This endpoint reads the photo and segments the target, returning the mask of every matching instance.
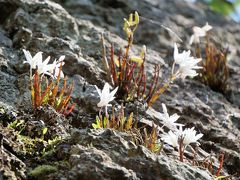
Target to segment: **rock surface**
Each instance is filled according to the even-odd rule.
[[[189,127],[194,127],[204,135],[201,141],[201,149],[200,158],[212,154],[216,159],[221,152],[225,152],[225,157],[222,175],[233,175],[237,179],[240,175],[240,83],[239,79],[240,65],[239,61],[240,53],[240,25],[227,18],[213,12],[201,3],[194,4],[178,0],[144,0],[140,1],[108,0],[55,0],[55,2],[46,0],[0,0],[0,110],[4,108],[0,115],[0,140],[1,152],[0,179],[25,179],[29,172],[40,164],[50,164],[58,168],[58,172],[40,175],[49,179],[206,179],[212,179],[213,175],[206,169],[200,166],[192,166],[190,162],[181,163],[176,155],[171,155],[163,153],[159,155],[151,152],[143,146],[136,145],[132,142],[132,138],[129,134],[107,129],[91,130],[91,125],[94,120],[98,110],[96,106],[98,99],[94,85],[101,87],[106,80],[106,76],[101,59],[101,49],[100,42],[101,34],[104,34],[107,44],[114,43],[117,49],[126,45],[125,36],[122,31],[123,18],[136,9],[139,13],[141,22],[135,36],[136,50],[140,50],[142,43],[148,46],[147,62],[148,73],[152,73],[154,64],[162,64],[166,70],[162,73],[163,78],[169,73],[172,60],[172,52],[173,42],[177,41],[184,47],[189,48],[188,42],[192,27],[204,25],[207,20],[214,28],[214,34],[224,42],[228,42],[231,52],[228,63],[230,70],[230,94],[224,95],[213,91],[208,87],[194,80],[177,81],[157,102],[154,106],[155,110],[161,112],[161,103],[166,103],[171,115],[177,112],[181,117],[179,121]],[[63,71],[69,78],[75,82],[75,89],[73,93],[73,99],[80,106],[74,110],[75,115],[67,120],[57,115],[51,108],[38,111],[38,116],[33,116],[30,110],[26,112],[26,109],[31,108],[29,86],[28,66],[23,64],[24,58],[22,49],[27,49],[33,54],[41,50],[45,58],[51,54],[52,61],[64,54],[66,59]],[[41,155],[32,154],[28,152],[22,153],[22,147],[18,148],[22,142],[14,141],[18,136],[19,128],[9,130],[8,125],[16,120],[24,119],[26,125],[24,131],[33,138],[39,137],[38,133],[45,126],[49,128],[44,140],[53,139],[53,135],[68,137],[53,150],[53,156],[43,155],[45,144],[39,140],[39,145],[37,150]],[[134,106],[129,107],[135,112],[139,111],[140,117],[160,126],[159,120],[153,118],[143,110]],[[215,158],[214,166],[215,171],[218,167],[218,162]],[[162,27],[170,27],[175,34]],[[184,43],[180,42],[177,36],[181,38]],[[12,117],[13,111],[18,113]],[[74,126],[79,129],[73,129],[70,125]]]
[[[201,168],[193,167],[190,164],[182,163],[175,159],[170,158],[165,155],[157,155],[151,152],[142,146],[137,146],[131,142],[131,136],[126,133],[117,132],[109,129],[88,130],[82,129],[84,130],[74,130],[71,135],[71,143],[77,145],[72,145],[70,152],[70,156],[69,160],[70,164],[70,170],[64,173],[68,179],[98,179],[96,178],[103,179],[212,179],[212,176],[208,172]]]

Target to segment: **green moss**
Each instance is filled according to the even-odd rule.
[[[52,173],[53,173],[57,171],[57,167],[49,165],[43,165],[36,167],[36,168],[29,172],[28,176],[36,178],[43,178],[41,177],[47,174]]]

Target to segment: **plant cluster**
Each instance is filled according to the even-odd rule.
[[[163,127],[165,127],[170,130],[166,133],[165,131],[161,136],[162,141],[172,146],[173,147],[178,149],[180,161],[184,162],[183,161],[184,157],[184,151],[186,147],[193,143],[197,143],[197,141],[204,135],[202,134],[196,134],[196,130],[194,130],[194,127],[190,128],[185,128],[183,131],[183,124],[177,123],[175,122],[181,117],[177,114],[176,113],[170,116],[169,115],[165,104],[162,104],[163,113],[157,113],[155,116],[162,122],[163,126],[161,127],[163,130],[164,131]]]
[[[118,114],[117,112],[116,114],[114,106],[112,109],[112,115],[106,116],[101,115],[103,114],[99,114],[96,118],[96,123],[93,123],[92,125],[94,129],[101,128],[110,128],[115,129],[121,131],[128,131],[132,129],[133,127],[133,113],[132,111],[128,117],[125,116],[124,108],[122,105],[121,107]]]
[[[124,25],[123,29],[127,36],[127,44],[124,51],[121,49],[117,57],[115,56],[114,47],[115,46],[111,45],[109,54],[109,58],[107,58],[105,46],[104,39],[102,39],[103,47],[103,63],[108,74],[110,80],[113,86],[118,88],[117,98],[122,99],[126,101],[132,101],[135,99],[145,100],[150,107],[158,98],[169,86],[171,82],[177,78],[185,78],[188,76],[192,76],[192,77],[197,75],[196,70],[200,67],[196,64],[202,60],[200,59],[196,59],[190,56],[190,51],[181,53],[178,53],[177,45],[175,43],[174,56],[175,60],[172,71],[173,72],[167,81],[163,86],[159,86],[159,78],[160,66],[156,64],[154,72],[152,77],[148,78],[145,71],[146,55],[146,46],[143,46],[142,50],[138,56],[134,56],[129,53],[133,45],[133,37],[139,23],[139,16],[136,11],[134,15],[130,13],[129,19],[124,19]],[[178,70],[174,72],[174,68],[176,64],[179,66]],[[146,89],[148,84],[150,84],[150,88]],[[150,82],[146,81],[151,78]]]
[[[146,91],[147,81],[147,76],[145,70],[146,50],[146,46],[143,46],[139,56],[133,56],[129,55],[131,49],[133,45],[133,39],[134,33],[139,23],[139,16],[137,12],[136,11],[134,15],[130,13],[129,19],[124,19],[124,30],[127,36],[128,43],[125,48],[125,50],[120,50],[118,55],[116,57],[114,50],[114,44],[111,45],[109,54],[109,58],[106,57],[106,53],[104,39],[102,40],[103,44],[103,61],[108,74],[111,81],[112,85],[119,88],[117,95],[118,99],[123,99],[126,101],[134,101],[134,99],[143,99],[147,101],[150,99],[157,85],[159,74],[160,69],[158,65],[155,66],[155,70],[154,74],[150,83],[151,87],[149,91]]]
[[[196,27],[198,26],[193,27],[193,32],[195,33],[191,36],[190,43],[191,45],[194,41],[195,47],[195,53],[197,57],[204,57],[202,62],[201,63],[202,68],[199,72],[199,76],[198,79],[203,83],[207,85],[212,89],[215,91],[221,92],[222,93],[226,93],[228,86],[229,71],[227,65],[227,56],[229,52],[227,48],[217,47],[217,44],[216,46],[213,40],[211,43],[211,38],[209,33],[208,33],[212,28],[210,25],[206,24],[205,26],[201,27]],[[205,37],[205,43],[204,43],[200,41],[200,37]],[[201,52],[205,52],[203,56]]]
[[[124,114],[124,108],[122,104],[119,114],[115,112],[115,108],[112,108],[112,114],[109,115],[107,107],[110,106],[110,102],[115,99],[114,94],[119,99],[126,101],[144,100],[150,108],[153,104],[165,90],[169,88],[171,83],[178,78],[184,79],[189,76],[194,77],[198,76],[198,72],[203,72],[206,66],[206,62],[201,62],[202,60],[201,56],[196,56],[199,58],[194,58],[191,54],[190,50],[179,52],[176,42],[174,46],[173,62],[171,74],[161,87],[159,84],[159,73],[160,69],[158,65],[155,66],[155,71],[150,83],[150,89],[147,91],[147,77],[145,72],[146,52],[146,48],[144,45],[139,56],[133,56],[129,55],[130,49],[132,46],[134,33],[139,23],[139,17],[137,13],[130,15],[128,20],[124,19],[124,30],[127,36],[127,44],[124,51],[121,49],[118,56],[115,56],[114,47],[112,44],[110,48],[109,57],[107,59],[107,55],[103,36],[102,35],[103,53],[103,62],[108,75],[108,79],[115,89],[110,93],[111,86],[106,82],[102,91],[97,86],[96,88],[100,98],[98,105],[100,108],[99,114],[96,118],[96,123],[92,124],[94,128],[112,128],[118,130],[130,132],[134,132],[137,136],[134,141],[137,144],[142,144],[154,153],[160,152],[165,143],[178,150],[180,161],[184,161],[185,148],[192,145],[192,144],[199,145],[198,140],[202,138],[203,134],[197,132],[194,127],[190,128],[184,128],[184,124],[176,123],[180,116],[177,114],[169,115],[165,104],[162,104],[163,113],[157,113],[156,116],[162,122],[163,126],[152,125],[152,130],[149,134],[145,127],[142,132],[138,127],[133,118],[133,113],[131,113],[127,119]],[[212,28],[207,23],[203,28],[196,27],[193,29],[197,32],[191,37],[191,43],[199,44],[200,38],[206,36],[207,32]],[[223,156],[222,156],[219,167],[216,173],[216,177],[220,177],[220,173],[223,163]],[[208,58],[213,56],[213,51],[211,51],[211,55],[207,54]],[[164,133],[160,134],[158,129],[161,129]],[[102,108],[105,108],[105,113],[102,113]],[[199,62],[203,66],[197,66]]]
[[[124,19],[124,25],[123,29],[126,34],[128,42],[123,51],[121,48],[117,57],[115,55],[113,43],[107,53],[103,36],[102,35],[103,53],[103,61],[108,77],[109,83],[105,83],[103,89],[99,89],[96,85],[95,87],[101,101],[96,105],[100,108],[99,113],[96,117],[96,122],[92,124],[94,129],[101,128],[110,128],[118,130],[137,134],[135,140],[136,144],[142,144],[154,153],[159,152],[166,143],[179,152],[179,159],[183,162],[186,147],[191,146],[193,143],[199,145],[198,139],[202,138],[203,134],[197,132],[194,128],[184,128],[184,124],[176,123],[180,116],[177,114],[169,115],[165,104],[162,104],[163,113],[157,113],[156,116],[162,123],[162,127],[153,124],[150,132],[145,128],[141,129],[137,127],[137,121],[134,117],[133,112],[126,116],[123,103],[117,111],[114,105],[110,114],[107,108],[113,106],[109,103],[115,99],[127,102],[136,100],[143,100],[150,108],[159,97],[163,93],[168,89],[173,81],[179,78],[184,79],[187,77],[197,77],[199,72],[201,81],[210,86],[218,89],[225,90],[228,76],[228,70],[226,64],[227,51],[218,51],[214,46],[209,43],[208,38],[205,50],[206,54],[206,58],[202,62],[200,44],[200,38],[207,36],[212,27],[207,24],[203,27],[193,27],[194,33],[190,40],[191,45],[194,41],[195,47],[195,52],[198,58],[194,58],[191,54],[190,50],[179,52],[177,44],[174,43],[173,63],[171,73],[161,86],[159,80],[160,66],[156,64],[152,78],[147,77],[145,70],[146,64],[146,46],[144,46],[138,56],[131,55],[130,51],[133,46],[133,37],[139,23],[139,16],[137,12],[130,14],[129,19]],[[60,87],[61,80],[64,76],[62,69],[64,62],[64,56],[62,56],[51,64],[48,64],[50,57],[43,61],[42,58],[42,52],[38,52],[33,58],[29,51],[23,50],[26,58],[24,62],[30,64],[30,79],[32,100],[32,104],[35,109],[43,105],[48,104],[55,108],[57,112],[63,113],[65,115],[69,114],[72,110],[74,105],[69,106],[73,83],[67,88],[67,78],[64,79],[62,87]],[[222,159],[216,175],[219,177],[223,161]],[[19,126],[22,122],[17,122],[11,126]],[[159,130],[163,130],[161,135]],[[201,66],[197,65],[201,62]],[[42,133],[46,133],[45,129]]]
[[[74,104],[70,106],[69,104],[71,96],[72,91],[74,86],[73,83],[67,88],[67,79],[64,75],[62,71],[62,66],[64,65],[64,61],[65,56],[61,56],[58,61],[55,60],[52,64],[48,64],[50,59],[50,55],[46,60],[42,61],[42,52],[38,52],[33,58],[29,51],[23,50],[24,53],[27,60],[23,62],[30,64],[30,76],[31,94],[32,104],[35,110],[39,107],[48,104],[52,106],[57,112],[67,115],[73,110]],[[60,88],[60,82],[61,78],[64,78],[62,88]],[[32,70],[36,70],[33,76]]]
[[[128,118],[126,116],[125,118],[124,109],[121,105],[120,113],[116,114],[114,109],[114,107],[110,116],[106,107],[111,106],[110,102],[115,98],[114,96],[117,92],[117,87],[110,93],[110,85],[106,82],[102,91],[96,86],[96,88],[100,96],[100,101],[98,104],[99,107],[101,107],[99,114],[96,118],[96,123],[92,124],[93,128],[111,128],[122,131],[129,131],[133,129],[133,113],[130,114]],[[163,122],[163,126],[167,126],[166,127],[171,130],[161,135],[161,139],[166,143],[174,147],[174,148],[178,148],[179,152],[180,161],[183,161],[184,151],[185,148],[192,143],[197,143],[197,140],[204,136],[201,133],[196,135],[196,130],[193,128],[187,128],[183,130],[184,125],[176,122],[180,117],[176,114],[169,116],[167,109],[165,104],[162,104],[163,114],[160,113],[156,116]],[[142,141],[144,145],[150,149],[151,151],[156,152],[160,150],[160,144],[161,146],[160,140],[158,137],[158,131],[157,127],[153,123],[152,128],[152,133],[148,134],[145,128],[144,130],[143,141]],[[105,108],[105,114],[102,114],[102,108]]]
[[[131,56],[129,53],[133,43],[133,35],[139,23],[139,16],[136,11],[134,15],[130,14],[129,19],[124,19],[124,26],[123,28],[127,36],[128,43],[123,52],[121,49],[119,54],[116,58],[113,45],[111,45],[109,58],[107,58],[104,40],[102,36],[103,50],[103,62],[106,70],[109,76],[109,79],[115,88],[111,93],[110,90],[110,86],[107,82],[104,86],[102,92],[97,86],[96,88],[100,98],[98,105],[100,108],[99,114],[96,119],[96,123],[92,125],[95,128],[111,128],[123,130],[128,130],[132,129],[132,124],[133,120],[132,118],[133,114],[131,113],[128,119],[124,116],[123,105],[118,115],[115,115],[114,107],[111,115],[108,114],[107,106],[112,106],[108,103],[115,98],[114,95],[116,94],[117,98],[127,101],[132,101],[136,99],[145,100],[150,108],[158,98],[170,85],[175,79],[180,78],[184,79],[188,76],[194,77],[198,75],[196,71],[202,67],[197,65],[201,60],[201,58],[196,59],[190,55],[190,50],[184,51],[180,53],[176,44],[174,44],[174,56],[173,54],[174,62],[172,68],[172,73],[163,86],[158,86],[159,72],[160,70],[158,65],[155,66],[155,71],[150,84],[150,88],[147,93],[146,86],[147,88],[147,79],[145,71],[146,53],[146,48],[144,45],[139,56]],[[170,117],[169,116],[165,105],[163,105],[164,114],[162,116],[166,125],[170,129],[174,128],[174,131],[170,131],[162,137],[163,141],[175,147],[179,147],[180,159],[183,162],[184,147],[195,141],[202,137],[202,133],[196,136],[196,132],[193,128],[182,130],[182,125],[174,122],[180,117],[176,114]],[[160,141],[158,131],[158,127],[153,125],[152,127],[152,131],[149,135],[145,129],[143,133],[143,144],[151,150],[151,151],[156,152],[160,149]],[[189,135],[195,137],[191,142],[189,139]],[[105,108],[105,113],[102,115],[102,108]],[[180,127],[180,129],[176,128],[176,125]]]
[[[111,92],[110,93],[111,86],[107,83],[106,82],[102,90],[100,90],[96,85],[95,87],[100,97],[100,102],[96,105],[101,108],[100,109],[99,114],[100,115],[96,116],[96,123],[94,123],[92,124],[93,128],[111,128],[122,131],[127,131],[133,128],[133,113],[130,113],[129,117],[127,118],[125,115],[124,108],[123,104],[121,107],[118,113],[115,112],[115,108],[113,106],[112,110],[112,114],[110,116],[107,109],[107,107],[112,106],[110,103],[111,101],[115,99],[115,94],[117,93],[118,87],[116,88]],[[105,110],[103,114],[102,113],[102,109],[105,108]]]
[[[153,152],[158,152],[160,149],[160,143],[159,143],[157,127],[153,124],[151,133],[147,132],[146,128],[143,129],[143,135],[137,127],[137,122],[138,121],[134,120],[134,115],[132,111],[127,118],[126,114],[125,116],[124,106],[122,104],[120,109],[116,113],[115,107],[112,107],[112,111],[110,116],[107,109],[107,107],[111,106],[110,102],[115,99],[115,94],[117,93],[118,87],[116,88],[111,92],[110,91],[111,86],[107,83],[103,86],[103,90],[101,90],[96,86],[95,86],[100,97],[100,102],[96,105],[101,108],[100,109],[99,114],[96,118],[96,122],[92,124],[92,125],[94,129],[101,128],[111,128],[119,131],[130,132],[133,134],[133,141],[137,144],[142,144]],[[102,112],[102,110],[104,107],[106,111]]]

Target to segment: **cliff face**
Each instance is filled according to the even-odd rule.
[[[195,127],[200,132],[204,134],[198,153],[198,158],[204,160],[208,157],[209,163],[213,159],[213,168],[215,173],[219,165],[217,158],[222,151],[225,155],[222,175],[232,175],[237,178],[240,174],[240,59],[240,35],[240,25],[231,20],[214,13],[201,3],[193,4],[178,0],[132,0],[128,1],[122,0],[70,0],[66,1],[62,0],[51,1],[43,0],[1,0],[0,5],[0,125],[1,164],[0,178],[19,179],[24,179],[31,169],[43,164],[51,164],[52,169],[28,177],[55,179],[185,179],[212,179],[213,175],[199,162],[192,166],[189,161],[183,163],[178,160],[177,152],[172,149],[163,152],[159,155],[151,152],[143,146],[135,145],[132,141],[132,136],[127,133],[120,132],[108,129],[88,129],[94,121],[98,110],[97,106],[98,98],[94,85],[102,86],[107,78],[101,61],[102,51],[100,41],[103,33],[107,45],[114,43],[116,48],[123,47],[126,43],[122,30],[123,18],[136,9],[140,15],[140,23],[134,38],[134,49],[139,51],[144,43],[148,48],[146,69],[149,74],[153,73],[154,64],[163,65],[162,78],[166,77],[171,71],[173,42],[179,42],[184,49],[191,48],[188,44],[192,26],[202,26],[207,22],[213,26],[212,33],[221,44],[228,44],[230,51],[228,64],[230,72],[229,85],[229,91],[224,95],[214,91],[194,79],[179,80],[172,84],[170,89],[160,97],[154,106],[155,111],[160,111],[161,103],[165,103],[171,114],[178,113],[181,117],[179,121],[189,127]],[[43,51],[46,58],[49,54],[53,59],[65,54],[66,58],[63,71],[75,84],[73,99],[79,106],[74,111],[70,118],[64,118],[59,115],[50,107],[44,107],[34,114],[31,110],[28,73],[29,67],[23,64],[25,58],[21,49],[27,49],[33,54],[39,51]],[[47,125],[48,131],[45,139],[51,139],[56,136],[67,137],[54,148],[52,155],[43,156],[26,150],[25,141],[19,140],[19,128],[11,129],[6,126],[17,119],[24,120],[24,135],[33,137]],[[146,126],[153,121],[157,125],[161,124],[157,119],[153,118],[154,114],[146,113],[142,106],[137,104],[129,104],[129,111],[138,112],[142,123]],[[194,155],[189,148],[186,159],[191,159]],[[42,151],[45,144],[41,141],[38,147]]]

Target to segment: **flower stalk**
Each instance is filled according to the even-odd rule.
[[[184,150],[183,139],[184,141],[183,137],[180,137],[179,140],[179,158],[182,163],[184,159]]]
[[[172,82],[178,77],[178,73],[171,75],[168,81],[154,93],[151,98],[148,102],[148,107],[151,107],[159,97],[159,96],[165,92],[169,87]]]

